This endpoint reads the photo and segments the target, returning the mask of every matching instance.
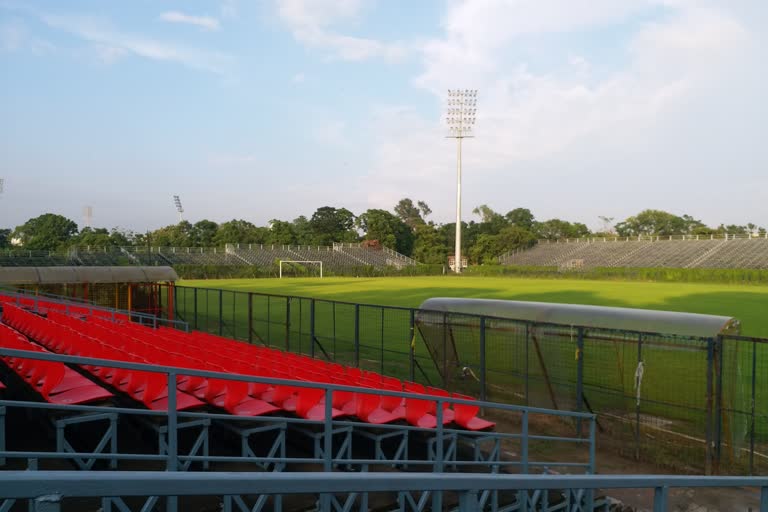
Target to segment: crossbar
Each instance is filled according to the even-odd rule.
[[[717,488],[747,487],[761,489],[761,511],[768,510],[768,477],[649,475],[515,475],[408,473],[330,473],[308,472],[284,473],[224,472],[203,473],[187,472],[137,471],[106,472],[84,471],[8,471],[0,473],[0,497],[20,499],[51,495],[66,497],[137,496],[182,496],[260,494],[303,494],[349,492],[441,491],[518,490],[604,489]]]

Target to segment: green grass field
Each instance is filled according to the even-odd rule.
[[[416,307],[425,299],[438,296],[485,298],[585,304],[677,311],[732,316],[741,320],[743,335],[768,337],[768,286],[683,283],[632,282],[538,279],[507,277],[477,277],[438,276],[432,277],[358,278],[334,278],[250,279],[181,281],[180,285],[310,297],[361,303]]]

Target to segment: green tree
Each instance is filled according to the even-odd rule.
[[[0,229],[0,249],[7,248],[11,247],[10,241],[11,237],[11,229]]]
[[[190,242],[192,246],[201,247],[210,247],[214,245],[214,239],[218,229],[218,224],[212,221],[204,219],[193,224],[190,231]]]
[[[535,220],[534,216],[530,210],[525,208],[516,208],[506,213],[505,217],[509,223],[529,231],[533,231]]]
[[[425,264],[446,264],[449,252],[453,253],[452,246],[448,241],[443,231],[430,222],[416,227],[416,238],[414,245],[412,257],[418,261]]]
[[[496,263],[499,256],[512,250],[528,247],[532,246],[535,241],[535,236],[529,231],[515,225],[510,225],[501,230],[499,234],[482,234],[478,236],[476,243],[471,246],[469,253],[471,261],[482,264],[491,264]]]
[[[582,223],[573,223],[559,219],[550,219],[550,220],[535,223],[534,229],[539,238],[553,240],[565,238],[577,238],[587,236],[590,234],[588,227]]]
[[[244,220],[234,219],[218,225],[216,233],[213,238],[214,245],[222,246],[229,243],[234,244],[262,244],[266,242],[267,237],[269,230],[263,227],[258,227],[250,222]]]
[[[432,211],[425,201],[419,201],[415,204],[410,198],[403,198],[395,205],[394,209],[395,215],[413,230],[418,226],[426,224],[425,217],[432,213]]]
[[[72,238],[77,234],[78,228],[75,222],[63,216],[51,213],[47,213],[34,218],[15,228],[10,238],[17,238],[21,240],[21,244],[24,249],[31,250],[46,250],[51,251],[65,247]]]
[[[70,245],[85,246],[97,247],[110,246],[112,245],[110,238],[110,232],[105,228],[96,228],[86,227],[81,230],[79,234],[70,240]]]
[[[358,240],[359,236],[354,230],[355,222],[355,217],[353,213],[345,208],[337,208],[326,206],[317,209],[310,219],[309,224],[315,239],[316,245],[331,245],[335,242],[353,242]]]
[[[472,213],[481,216],[481,222],[478,228],[478,233],[489,234],[497,234],[508,224],[508,220],[503,216],[484,204],[473,209]],[[473,240],[471,236],[468,240]],[[472,229],[469,230],[471,233]]]
[[[296,236],[298,246],[299,245],[317,245],[309,220],[303,215],[302,215],[293,220],[293,230]]]
[[[365,234],[365,239],[370,240],[377,240],[383,245],[393,249],[403,254],[408,255],[412,254],[415,237],[411,229],[400,219],[388,211],[380,209],[369,209],[357,218],[357,225]]]
[[[292,223],[276,219],[272,219],[269,224],[269,231],[266,238],[266,243],[276,245],[297,245],[297,237]]]
[[[634,216],[629,217],[624,221],[615,225],[617,231],[620,236],[659,235],[661,236],[685,234],[688,228],[688,224],[693,220],[692,218],[688,221],[671,213],[660,210],[647,209]]]
[[[151,245],[161,247],[192,247],[194,240],[192,234],[193,227],[191,223],[187,221],[183,221],[176,224],[163,227],[154,231],[149,234]]]

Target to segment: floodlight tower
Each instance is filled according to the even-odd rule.
[[[461,185],[462,163],[462,138],[473,138],[472,131],[476,119],[477,89],[448,89],[448,104],[446,120],[449,128],[448,138],[455,138],[457,142],[457,184],[456,207],[456,227],[455,250],[454,269],[456,273],[461,273]]]
[[[92,206],[84,206],[83,210],[83,214],[84,222],[85,226],[89,228],[92,227],[93,210]]]
[[[183,216],[184,210],[179,196],[174,194],[173,198],[174,204],[179,216],[179,222],[180,224],[183,220]]]

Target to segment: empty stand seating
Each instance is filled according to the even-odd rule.
[[[415,260],[384,247],[368,247],[361,244],[338,244],[331,246],[238,245],[223,247],[74,247],[65,255],[45,251],[39,252],[12,250],[0,251],[0,266],[54,266],[81,265],[85,266],[156,265],[253,266],[272,269],[279,260],[305,260],[322,261],[325,268],[332,270],[365,266],[381,267],[386,266],[401,267],[418,264]]]
[[[46,361],[17,357],[3,356],[2,359],[6,365],[42,397],[45,401],[55,404],[84,404],[108,399],[112,397],[112,393],[60,362]],[[31,342],[23,335],[6,325],[0,324],[0,346],[8,349],[43,352],[47,351]]]
[[[530,249],[518,251],[500,257],[500,263],[510,265],[545,266],[567,266],[572,260],[579,260],[582,268],[598,267],[679,268],[729,268],[768,269],[768,238],[737,238],[731,237],[723,238],[686,236],[684,237],[653,237],[649,239],[618,239],[606,238],[553,241],[542,241]]]
[[[177,409],[182,410],[208,405],[222,409],[233,415],[256,416],[277,413],[291,413],[310,420],[324,420],[326,390],[306,386],[307,383],[343,385],[358,388],[358,391],[333,391],[331,408],[332,417],[351,416],[371,425],[404,421],[421,428],[434,428],[437,423],[437,398],[451,399],[448,392],[362,370],[282,351],[247,344],[201,332],[185,332],[163,327],[155,329],[129,322],[78,313],[72,316],[55,307],[46,308],[45,317],[6,302],[2,321],[53,352],[70,355],[178,368],[176,396]],[[102,365],[86,365],[82,368],[107,386],[154,410],[167,410],[169,392],[165,373],[120,369]],[[492,428],[494,424],[475,417],[480,407],[452,407],[448,402],[443,402],[443,424],[454,423],[464,429],[481,430]],[[289,382],[279,385],[253,383],[227,378],[208,378],[184,375],[184,369],[199,370],[280,379]],[[407,398],[385,395],[383,391],[415,393],[424,398]],[[27,346],[36,346],[26,340]]]

